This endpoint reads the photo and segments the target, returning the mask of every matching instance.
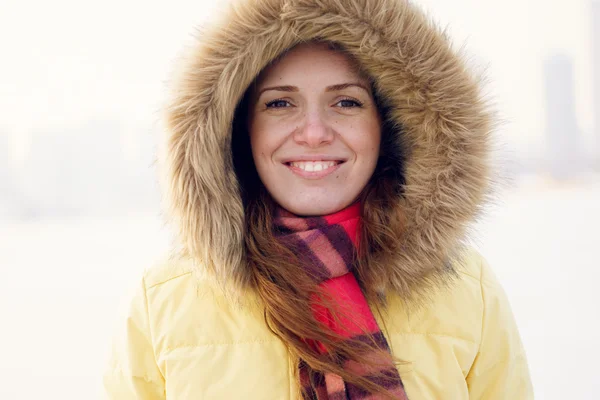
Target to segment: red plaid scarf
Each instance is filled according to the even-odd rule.
[[[314,301],[312,309],[315,319],[331,329],[335,333],[350,340],[372,343],[376,347],[373,351],[373,364],[379,367],[374,372],[373,367],[363,366],[352,360],[345,361],[343,367],[347,370],[361,375],[386,388],[400,400],[408,400],[401,378],[397,370],[390,360],[382,360],[377,350],[391,352],[387,342],[376,321],[352,271],[357,249],[361,208],[358,202],[347,208],[331,215],[320,217],[298,217],[282,209],[278,210],[275,220],[275,236],[293,250],[302,265],[317,281],[321,289],[339,306],[337,313],[339,325],[334,319],[330,311],[322,305]],[[327,372],[321,373],[314,371],[302,360],[299,367],[301,384],[308,399],[327,400],[342,400],[379,399],[383,397],[367,393],[354,385],[344,382],[339,375]],[[323,354],[328,350],[320,343],[306,341],[313,344],[316,350]]]

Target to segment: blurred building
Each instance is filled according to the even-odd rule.
[[[544,76],[546,107],[546,133],[548,149],[546,160],[551,174],[558,179],[567,179],[576,175],[583,167],[585,161],[579,146],[580,134],[576,118],[574,77],[573,64],[571,58],[563,54],[557,54],[545,60],[544,69]]]
[[[591,1],[592,21],[592,54],[593,88],[593,100],[594,104],[593,108],[594,118],[594,130],[596,142],[596,164],[597,168],[600,168],[600,1]]]
[[[10,155],[10,150],[7,132],[0,130],[0,218],[9,214],[9,210],[12,209],[12,204],[14,200],[12,197],[12,192],[11,188],[12,184],[12,178],[10,172],[10,167],[9,163]]]

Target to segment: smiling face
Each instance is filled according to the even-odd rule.
[[[359,72],[349,57],[322,44],[311,43],[297,46],[274,64],[263,71],[256,85],[249,107],[249,130],[253,157],[259,177],[275,201],[286,210],[298,215],[326,215],[341,210],[355,201],[373,174],[378,160],[381,135],[381,121],[369,83]]]

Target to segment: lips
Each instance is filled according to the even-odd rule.
[[[346,161],[342,160],[293,160],[283,163],[296,175],[308,179],[321,179],[339,169],[339,167]]]

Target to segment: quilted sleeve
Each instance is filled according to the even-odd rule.
[[[137,288],[126,309],[125,315],[119,320],[109,356],[108,366],[103,377],[105,399],[112,400],[165,400],[165,384],[164,379],[156,363],[152,340],[146,294],[146,289],[143,279],[141,287]]]
[[[470,399],[487,400],[526,400],[533,399],[533,390],[526,356],[514,317],[508,300],[502,287],[487,264],[485,260],[481,259],[481,289],[484,308],[482,324],[482,334],[479,351],[467,377]]]

